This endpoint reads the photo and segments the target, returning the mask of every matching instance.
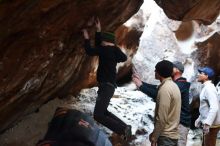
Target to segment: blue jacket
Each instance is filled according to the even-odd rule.
[[[189,102],[189,93],[190,83],[186,81],[186,79],[182,77],[181,77],[174,81],[178,86],[180,90],[181,94],[182,103],[181,104],[181,108],[180,123],[186,127],[190,127],[191,121],[190,105]],[[158,91],[157,85],[154,85],[143,82],[142,86],[139,87],[140,91],[141,91],[149,96],[153,98],[154,102],[156,102],[156,99]]]

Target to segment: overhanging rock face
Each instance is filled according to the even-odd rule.
[[[171,19],[183,21],[197,20],[202,22],[204,24],[211,24],[216,18],[220,13],[220,1],[218,0],[155,0],[156,3],[163,9],[167,16]]]
[[[220,79],[220,66],[219,62],[220,56],[220,34],[216,32],[209,38],[203,42],[198,43],[195,45],[197,45],[199,49],[197,50],[198,54],[197,57],[200,62],[201,62],[201,66],[208,66],[212,67],[215,71],[216,78]]]
[[[88,20],[93,16],[98,16],[102,24],[103,30],[109,30],[114,31],[133,15],[137,12],[144,0],[73,0],[12,0],[0,0],[0,93],[0,133],[18,121],[22,119],[23,116],[36,110],[43,104],[49,100],[56,97],[63,97],[70,92],[77,93],[80,89],[94,85],[96,80],[97,58],[87,56],[84,51],[83,46],[83,41],[81,29],[87,27]],[[164,10],[169,17],[173,19],[186,21],[195,19],[207,24],[211,23],[219,13],[220,5],[220,0],[191,0],[182,1],[166,0],[155,0]],[[122,33],[129,33],[130,37],[136,39],[142,33],[126,28],[120,28],[117,35],[119,36],[120,42],[124,49],[128,48],[127,53],[131,58],[136,50],[134,49],[138,44],[134,43],[127,38],[119,35]],[[122,77],[132,67],[126,63],[128,67],[124,67],[120,74]],[[93,35],[94,27],[90,27],[90,34]],[[129,41],[128,45],[123,43]]]
[[[122,24],[129,18],[136,13],[143,2],[142,0],[110,0],[106,1],[100,0],[64,0],[36,0],[32,1],[22,0],[16,0],[12,1],[6,0],[0,0],[0,81],[0,132],[11,126],[16,122],[20,120],[24,115],[34,111],[50,99],[59,96],[63,96],[70,91],[74,93],[77,92],[84,87],[88,87],[95,84],[95,73],[98,59],[86,56],[83,48],[83,40],[81,32],[82,28],[87,27],[87,21],[93,16],[98,16],[102,24],[104,30],[109,30],[113,31]]]

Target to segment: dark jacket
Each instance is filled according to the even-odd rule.
[[[116,85],[116,67],[117,63],[126,61],[127,60],[127,56],[116,46],[102,46],[101,43],[102,42],[101,38],[101,34],[100,32],[96,32],[95,41],[95,47],[91,47],[90,40],[85,39],[85,43],[84,45],[86,53],[91,56],[99,56],[99,63],[97,73],[97,81],[101,83],[111,82],[113,85]]]
[[[182,101],[181,108],[180,123],[186,127],[190,127],[191,121],[190,107],[189,100],[189,93],[190,83],[186,81],[186,79],[182,77],[174,81],[178,86],[180,90],[181,94],[181,99]],[[154,99],[154,101],[155,103],[156,99],[158,91],[157,85],[154,85],[143,82],[143,85],[139,87],[140,91],[141,91]]]

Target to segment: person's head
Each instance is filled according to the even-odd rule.
[[[214,78],[215,73],[213,69],[209,67],[202,67],[204,68],[199,68],[198,71],[199,72],[198,77],[198,82],[200,82],[204,83],[205,81],[212,80],[213,76]]]
[[[114,33],[110,32],[103,32],[101,33],[102,45],[115,45],[115,37]]]
[[[158,62],[155,67],[155,78],[160,80],[160,81],[164,79],[165,78],[170,77],[172,76],[173,68],[173,63],[167,60],[163,60],[159,62]]]
[[[184,71],[184,65],[182,63],[178,61],[174,61],[173,64],[173,77],[177,76],[181,76]]]

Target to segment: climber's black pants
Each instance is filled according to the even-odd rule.
[[[121,120],[113,114],[107,110],[108,106],[110,102],[110,100],[114,94],[115,88],[113,84],[109,83],[100,83],[99,86],[98,92],[98,96],[96,100],[96,103],[94,111],[94,119],[114,132],[121,135],[122,134],[124,134],[125,129],[127,125]]]

